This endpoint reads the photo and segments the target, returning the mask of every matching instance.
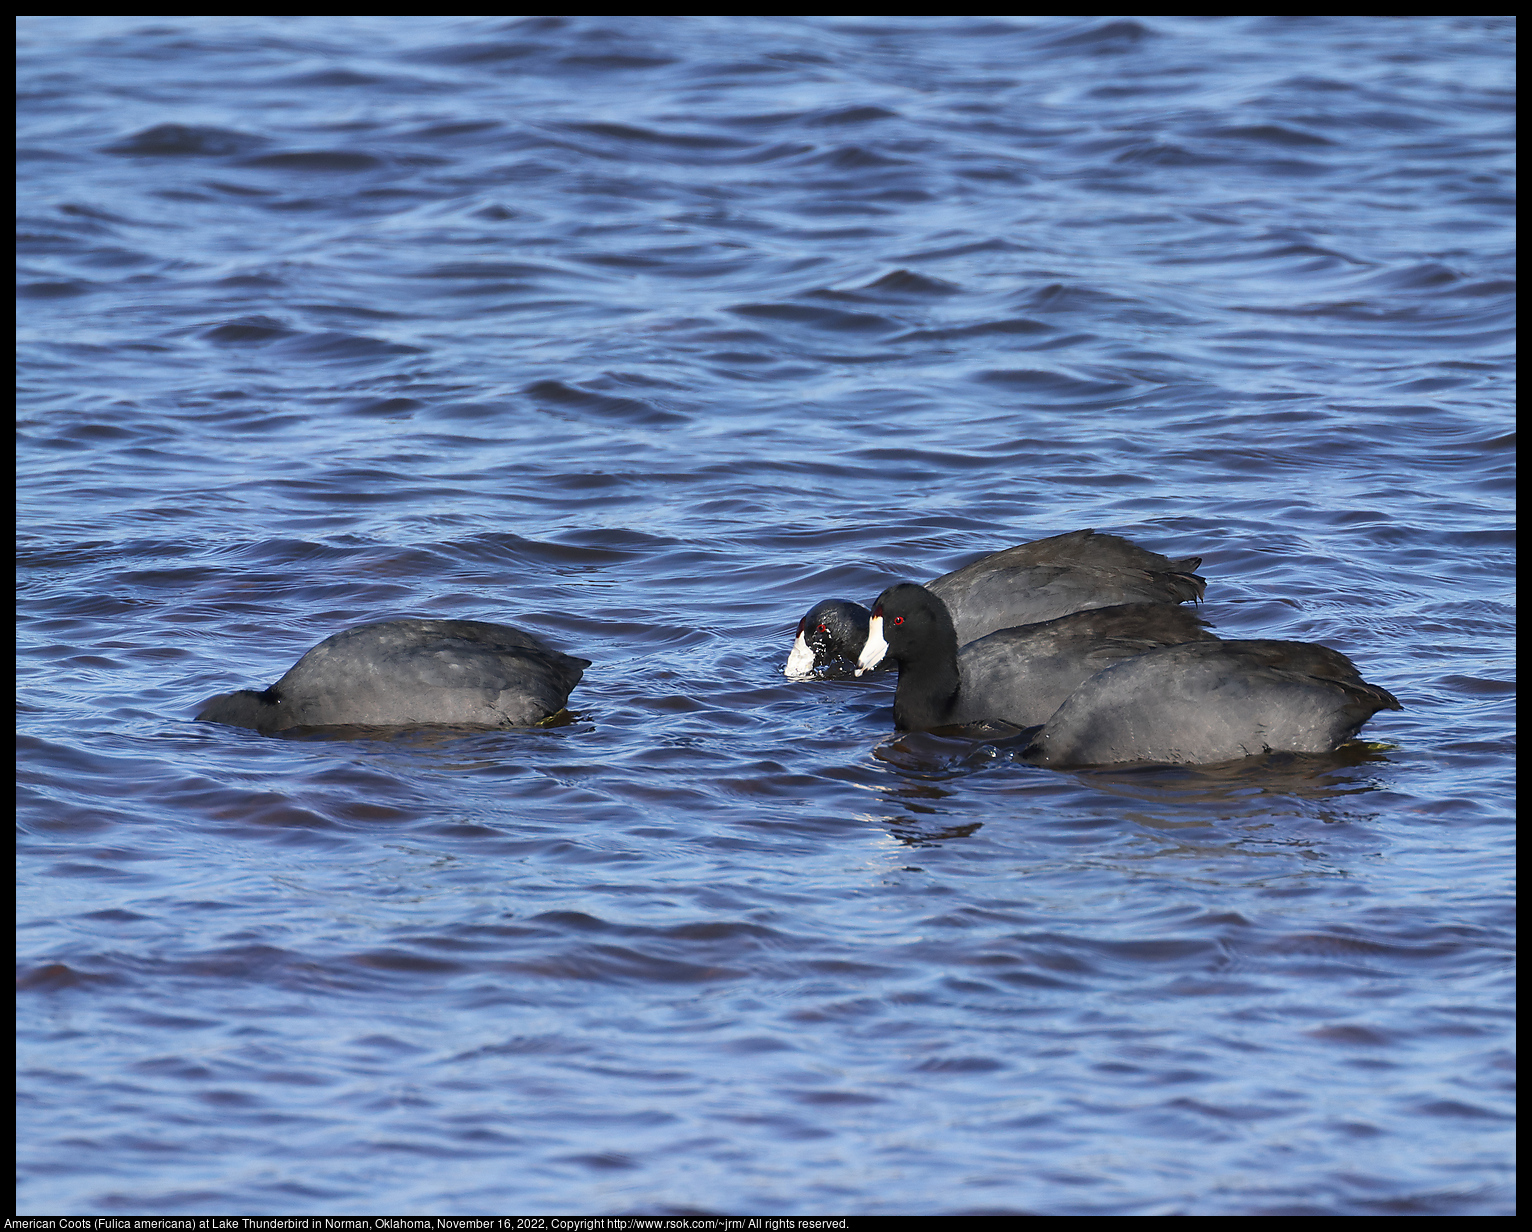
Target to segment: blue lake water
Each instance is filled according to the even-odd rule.
[[[1513,23],[1507,18],[847,18],[29,17],[20,19],[18,1131],[20,1214],[748,1214],[1501,1215],[1513,1213]],[[888,677],[791,683],[780,672],[797,622],[812,602],[933,577],[987,551],[1088,525],[1203,564],[1206,616],[1221,636],[1323,641],[1401,699],[1336,755],[1067,774],[1028,765],[1007,745],[892,732]],[[535,731],[273,738],[192,721],[209,695],[273,682],[308,646],[349,625],[403,614],[506,621],[592,662],[562,724]]]

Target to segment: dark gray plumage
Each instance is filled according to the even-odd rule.
[[[1403,709],[1391,693],[1362,679],[1355,665],[1338,651],[1316,644],[1268,640],[1198,642],[1152,650],[1101,671],[1076,689],[1049,719],[1025,752],[1028,759],[1047,766],[1088,766],[1130,762],[1209,763],[1278,751],[1329,752],[1351,738],[1380,709]]]
[[[464,620],[403,619],[363,625],[331,636],[310,650],[275,684],[261,692],[243,690],[211,699],[197,715],[198,720],[252,728],[266,735],[296,727],[341,726],[453,726],[495,728],[533,725],[561,711],[591,661],[551,650],[532,635],[511,626]]]
[[[1046,621],[1078,611],[1140,603],[1178,604],[1202,598],[1207,582],[1193,571],[1201,564],[1201,557],[1174,559],[1148,551],[1121,537],[1083,529],[992,553],[927,585],[943,601],[952,615],[960,646],[996,630]]]

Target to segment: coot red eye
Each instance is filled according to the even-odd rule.
[[[893,625],[898,626],[902,625],[905,619],[901,616],[895,616],[892,621]]]
[[[822,623],[817,626],[817,632],[827,632],[827,625]]]

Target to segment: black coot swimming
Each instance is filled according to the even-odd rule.
[[[1078,611],[1137,603],[1177,604],[1201,599],[1207,582],[1195,573],[1201,557],[1175,559],[1145,550],[1123,537],[1082,529],[994,552],[925,585],[947,605],[961,646],[1000,629],[1046,621]],[[840,660],[857,661],[865,642],[870,612],[850,600],[834,599],[816,604],[802,620],[783,674],[795,678]]]
[[[1207,764],[1274,752],[1329,752],[1351,739],[1378,710],[1403,708],[1387,690],[1367,682],[1345,654],[1317,644],[1271,640],[1222,641],[1205,632],[1203,622],[1177,606],[1137,605],[1082,612],[1050,622],[994,633],[958,650],[952,624],[940,601],[923,587],[903,583],[884,591],[875,605],[861,662],[868,665],[886,656],[898,662],[900,674],[894,709],[896,727],[917,731],[988,719],[1041,727],[1023,753],[1028,760],[1047,766],[1094,766],[1138,762]]]
[[[304,654],[280,680],[263,691],[244,690],[210,699],[196,719],[250,728],[267,735],[295,727],[350,726],[425,727],[448,726],[495,728],[534,725],[560,712],[591,661],[552,650],[530,634],[508,625],[462,620],[402,619],[363,625],[331,636]]]
[[[902,730],[923,730],[996,719],[1021,727],[1043,724],[1075,688],[1109,665],[1158,647],[1216,639],[1196,613],[1172,604],[1141,603],[1086,610],[1050,620],[992,632],[960,648],[952,620],[943,601],[926,587],[905,582],[886,589],[876,600],[861,661],[864,666],[891,659],[900,671],[894,702],[895,725]]]

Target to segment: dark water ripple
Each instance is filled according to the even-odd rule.
[[[650,1213],[1509,1214],[1512,1210],[1513,22],[1503,18],[26,18],[19,24],[18,1210],[24,1214]],[[793,625],[814,600],[937,575],[987,550],[1085,525],[1205,561],[1208,617],[1222,635],[1316,639],[1343,650],[1405,702],[1333,756],[1057,775],[1021,763],[1013,745],[891,733],[887,679],[787,682],[780,671]],[[535,732],[266,738],[189,721],[209,694],[275,679],[306,647],[347,624],[408,613],[512,621],[593,662],[564,722]]]

